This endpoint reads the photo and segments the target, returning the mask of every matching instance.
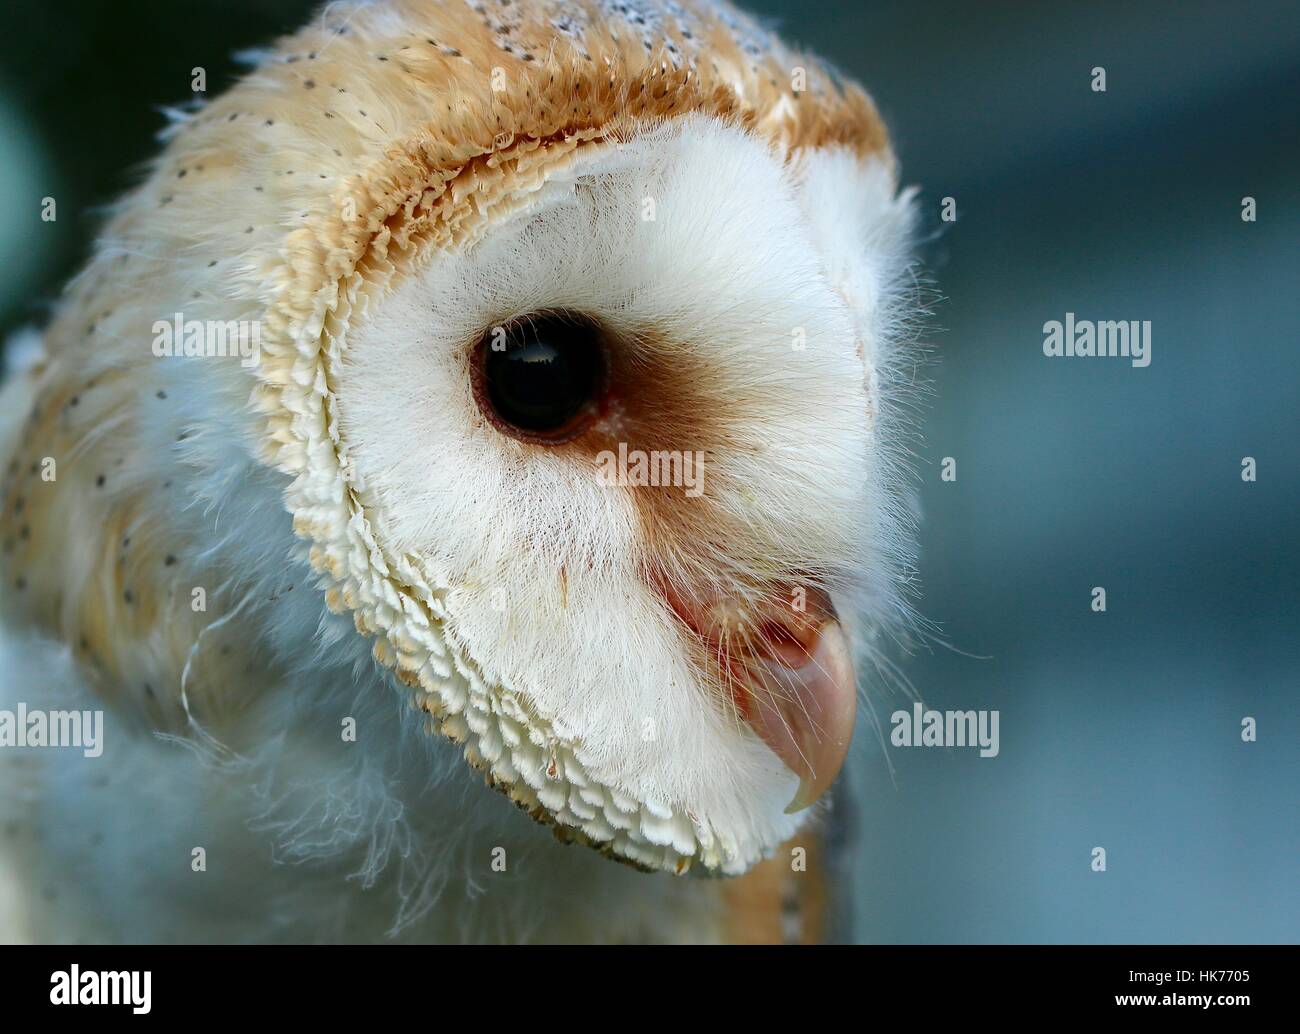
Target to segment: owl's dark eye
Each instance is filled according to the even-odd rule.
[[[605,341],[600,326],[589,318],[576,313],[559,312],[528,315],[488,330],[478,342],[474,359],[474,393],[480,409],[499,431],[521,439],[554,444],[570,440],[588,427],[596,419],[606,377]]]

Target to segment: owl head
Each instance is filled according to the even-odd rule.
[[[157,169],[118,217],[115,238],[172,248],[147,285],[153,313],[188,308],[259,328],[256,359],[201,368],[255,401],[247,426],[263,463],[283,475],[283,498],[331,610],[348,614],[436,736],[454,741],[490,784],[563,834],[648,869],[742,872],[800,828],[841,767],[854,729],[857,693],[879,637],[902,614],[908,550],[893,396],[907,359],[897,342],[910,207],[870,100],[726,5],[707,2],[394,2],[330,4],[308,27],[257,57],[255,70],[223,96],[180,118]]]

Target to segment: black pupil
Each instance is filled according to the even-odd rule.
[[[603,367],[603,354],[599,329],[589,320],[569,315],[537,315],[515,321],[501,330],[490,331],[483,340],[483,372],[487,399],[500,420],[525,431],[542,434],[563,431],[597,399]]]

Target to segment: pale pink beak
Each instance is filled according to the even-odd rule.
[[[683,599],[683,593],[664,588],[664,594],[676,615],[708,645],[736,702],[737,709],[778,758],[801,780],[798,791],[785,811],[794,813],[814,804],[832,784],[848,753],[856,715],[857,693],[849,642],[824,591],[807,589],[802,610],[780,606],[763,608],[762,613],[750,613],[730,600],[716,597]]]
[[[756,686],[750,688],[748,717],[755,730],[787,767],[801,778],[799,789],[785,812],[794,813],[814,804],[828,790],[847,756],[856,718],[856,685],[848,640],[838,621],[832,618],[816,629],[800,663],[760,659]]]

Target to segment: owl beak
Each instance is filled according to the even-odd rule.
[[[800,780],[799,789],[785,811],[789,815],[813,805],[831,786],[847,755],[856,719],[856,684],[848,638],[837,620],[833,618],[822,623],[799,643],[799,650],[775,650],[772,657],[759,657],[750,668],[746,714],[753,729]]]
[[[789,815],[814,804],[832,784],[847,756],[856,717],[857,696],[850,644],[828,596],[819,589],[808,590],[799,610],[782,605],[756,608],[741,605],[713,593],[684,595],[661,583],[661,588],[676,616],[706,642],[719,665],[720,681],[730,691],[737,709],[764,742],[800,781],[798,790],[786,810]]]

